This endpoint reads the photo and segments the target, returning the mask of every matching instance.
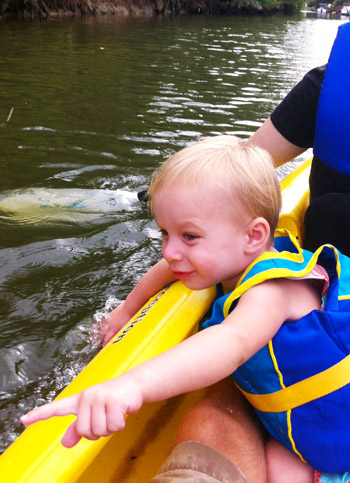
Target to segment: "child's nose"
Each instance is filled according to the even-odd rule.
[[[167,262],[178,261],[182,259],[182,254],[177,242],[169,238],[168,240],[164,241],[163,242],[162,250],[163,256],[166,260]]]

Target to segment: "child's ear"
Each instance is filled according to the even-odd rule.
[[[247,228],[247,232],[246,253],[250,254],[267,247],[269,243],[270,232],[270,228],[269,223],[263,217],[259,217],[252,220],[249,224]]]

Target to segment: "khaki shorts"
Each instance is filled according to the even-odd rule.
[[[203,443],[192,441],[187,441],[176,446],[160,469],[158,473],[149,483],[168,483],[173,482],[196,483],[247,483],[247,480],[235,464],[218,451]]]

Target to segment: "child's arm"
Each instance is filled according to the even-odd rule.
[[[101,339],[104,347],[112,338],[142,307],[148,300],[152,296],[167,285],[176,280],[169,268],[166,261],[163,259],[155,265],[146,273],[129,294],[124,302],[111,312],[108,317],[104,322],[101,333]]]
[[[163,400],[176,395],[209,386],[231,374],[237,367],[248,359],[271,339],[284,321],[294,315],[290,300],[295,300],[293,286],[301,285],[302,282],[283,281],[279,283],[272,281],[258,285],[243,295],[235,309],[222,324],[205,329],[160,355],[136,367],[119,377],[91,387],[76,395],[47,404],[31,411],[21,418],[22,423],[27,425],[43,419],[70,414],[77,415],[77,420],[68,429],[61,443],[68,447],[74,446],[82,436],[88,439],[97,439],[101,436],[107,436],[124,428],[126,414],[137,412],[144,403]],[[305,310],[309,310],[302,301]]]

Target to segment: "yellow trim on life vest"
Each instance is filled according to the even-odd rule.
[[[261,412],[285,412],[319,398],[327,395],[341,388],[350,383],[350,354],[337,363],[324,371],[273,393],[258,395],[248,393],[239,388],[243,394],[252,405]]]
[[[287,422],[288,432],[288,436],[291,442],[293,450],[299,457],[305,464],[306,462],[300,453],[297,449],[292,434],[291,414],[293,412],[290,410],[288,411],[287,412]]]
[[[285,387],[283,379],[283,376],[280,370],[279,369],[276,357],[274,353],[273,345],[271,339],[268,343],[268,347],[270,355],[271,358],[274,366],[274,368],[279,378],[279,381],[282,388],[286,388]]]
[[[224,304],[223,309],[225,319],[229,315],[229,311],[233,302],[241,297],[246,291],[259,284],[266,281],[278,278],[301,278],[309,273],[317,263],[319,254],[320,254],[325,246],[333,249],[336,260],[336,269],[338,278],[339,280],[341,269],[339,259],[339,255],[336,249],[331,245],[326,244],[318,248],[313,255],[304,269],[296,272],[289,268],[273,268],[256,274],[244,282],[242,281],[248,272],[258,263],[264,260],[281,258],[302,263],[304,259],[303,252],[297,241],[293,235],[289,233],[285,228],[281,230],[276,230],[275,234],[277,237],[284,236],[289,236],[294,245],[298,251],[297,253],[292,253],[287,251],[279,252],[265,252],[250,265],[246,269],[238,282],[236,287],[232,293],[227,298]]]
[[[273,363],[274,367],[275,370],[279,378],[280,384],[283,389],[287,388],[286,387],[284,383],[283,376],[278,366],[277,358],[276,357],[274,351],[272,340],[270,340],[268,344],[269,353]],[[291,410],[288,410],[286,416],[286,420],[288,432],[288,436],[292,446],[293,450],[299,457],[304,463],[305,461],[302,456],[297,449],[293,438],[292,431],[291,414]]]

